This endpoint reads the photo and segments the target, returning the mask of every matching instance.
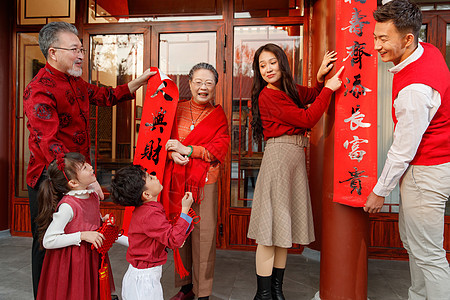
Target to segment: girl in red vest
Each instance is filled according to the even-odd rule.
[[[325,77],[329,72],[337,58],[334,51],[326,53],[317,75],[317,85],[313,88],[296,85],[293,79],[286,54],[280,47],[274,44],[266,44],[258,49],[255,54],[253,64],[254,77],[252,92],[252,124],[253,132],[256,142],[264,138],[266,145],[255,189],[248,232],[248,237],[255,240],[258,245],[256,253],[257,292],[255,299],[270,299],[283,300],[282,284],[288,249],[294,243],[306,245],[314,241],[314,234],[312,214],[305,160],[304,148],[309,143],[305,133],[317,123],[328,106],[332,93],[341,87],[341,81],[339,77],[343,67],[325,84]]]
[[[99,279],[98,271],[100,267],[101,259],[99,253],[91,248],[91,243],[97,248],[101,246],[105,237],[95,230],[101,226],[102,218],[99,207],[99,197],[95,191],[86,189],[90,184],[94,183],[96,179],[92,166],[85,161],[85,157],[79,153],[61,153],[49,166],[47,172],[48,176],[41,185],[38,196],[40,211],[37,221],[39,228],[39,237],[43,247],[47,249],[40,278],[37,299],[49,300],[56,299],[74,299],[95,300],[99,299]],[[111,270],[109,275],[111,287],[114,289]],[[107,214],[102,220],[107,220]]]

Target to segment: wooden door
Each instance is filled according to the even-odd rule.
[[[428,42],[436,46],[441,52],[446,60],[448,66],[450,67],[450,10],[432,10],[423,12],[423,23],[421,31],[422,32],[421,37],[424,41]]]
[[[215,104],[219,104],[223,105],[223,59],[223,51],[219,51],[223,46],[223,27],[220,23],[214,24],[202,24],[204,26],[192,25],[184,23],[182,24],[165,24],[162,26],[155,26],[152,35],[152,50],[151,65],[159,67],[161,71],[170,77],[177,85],[179,90],[180,100],[191,98],[188,80],[189,80],[188,74],[191,68],[196,64],[202,62],[206,62],[214,66],[218,72],[219,76],[219,81],[216,89]]]

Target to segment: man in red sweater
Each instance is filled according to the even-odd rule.
[[[148,69],[139,77],[127,84],[121,85],[115,88],[100,88],[81,79],[83,61],[85,57],[85,50],[78,37],[78,32],[74,25],[64,22],[53,22],[44,26],[39,33],[39,46],[47,61],[45,65],[27,86],[24,92],[24,109],[28,120],[27,127],[30,133],[28,142],[30,153],[27,175],[33,243],[32,250],[32,265],[33,287],[35,298],[37,292],[40,274],[45,253],[40,247],[38,240],[38,231],[35,221],[39,211],[38,207],[37,196],[40,184],[46,177],[46,168],[55,158],[58,153],[77,152],[83,154],[90,162],[89,111],[89,105],[111,106],[123,101],[133,99],[135,91],[147,82],[147,78],[153,74]],[[103,200],[103,194],[97,181],[92,188],[96,190]]]
[[[409,255],[411,279],[411,286],[408,292],[410,300],[420,299],[425,300],[450,299],[450,270],[443,244],[445,206],[450,194],[450,72],[439,50],[430,44],[418,42],[418,36],[422,21],[422,14],[418,6],[406,0],[393,0],[378,8],[374,13],[376,23],[374,31],[375,48],[384,62],[393,62],[395,66],[388,70],[394,74],[393,85],[393,117],[395,125],[393,143],[389,150],[383,171],[373,191],[368,197],[364,209],[368,213],[376,213],[380,211],[386,197],[400,180],[401,198],[399,212],[399,229],[402,242]]]

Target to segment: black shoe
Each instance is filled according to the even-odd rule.
[[[119,297],[116,295],[111,295],[111,299],[114,300],[119,300]]]
[[[169,299],[172,300],[193,300],[195,296],[192,290],[185,294],[184,295],[183,291],[179,291],[176,295]]]
[[[271,284],[271,289],[272,299],[275,300],[285,300],[285,298],[282,291],[282,287],[284,274],[285,269],[273,268]]]
[[[254,300],[272,300],[271,289],[271,277],[273,276],[261,276],[257,275],[257,292],[254,298]]]

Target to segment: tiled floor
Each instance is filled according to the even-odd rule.
[[[31,238],[17,237],[12,237],[4,234],[0,239],[0,300],[23,300],[32,299],[31,274]],[[252,299],[256,290],[256,283],[253,252],[231,251],[218,250],[213,291],[212,300],[223,299],[230,299],[241,300]],[[369,269],[368,296],[369,300],[392,300],[407,299],[407,289],[409,285],[409,278],[408,263],[403,261],[369,260]],[[284,281],[284,293],[287,300],[312,300],[319,288],[319,275],[320,263],[318,259],[318,252],[307,250],[304,255],[289,255],[287,268]],[[128,267],[125,258],[126,248],[116,244],[110,251],[111,262],[115,278],[117,293],[120,295],[122,277]],[[164,289],[165,299],[169,299],[179,290],[174,287],[173,262],[171,254],[169,260],[163,268],[162,284]]]

